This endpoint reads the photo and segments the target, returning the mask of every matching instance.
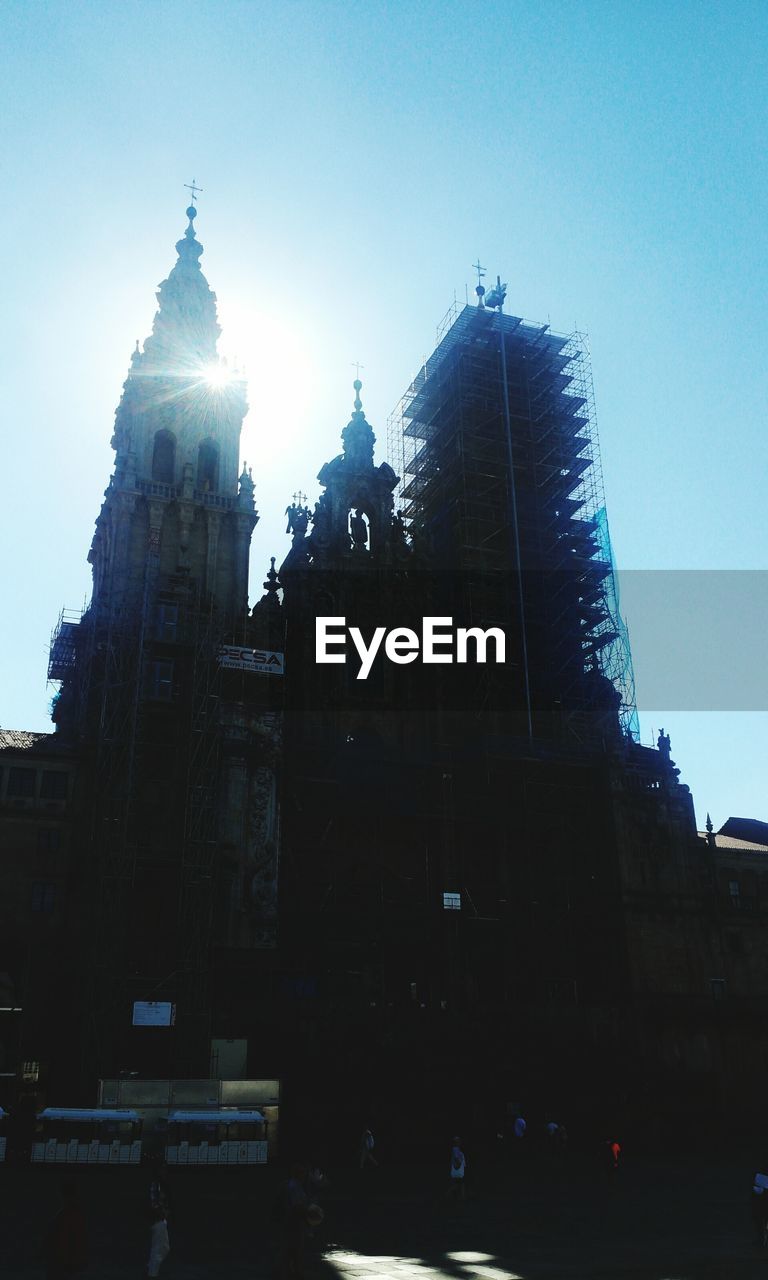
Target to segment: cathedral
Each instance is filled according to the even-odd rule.
[[[235,1044],[242,1079],[279,1081],[286,1132],[312,1132],[322,1114],[326,1142],[346,1141],[366,1124],[398,1126],[401,1146],[427,1143],[458,1123],[486,1141],[518,1110],[567,1118],[576,1129],[622,1125],[643,1133],[664,1114],[693,1125],[704,1107],[717,1114],[737,1080],[749,1095],[768,1044],[749,1004],[768,975],[757,906],[748,920],[722,899],[723,853],[759,855],[760,843],[696,833],[693,806],[662,730],[656,750],[638,744],[627,637],[618,611],[584,342],[505,314],[502,282],[447,317],[436,348],[402,398],[383,442],[367,419],[358,379],[337,457],[318,461],[319,500],[288,507],[289,553],[266,571],[262,598],[248,602],[249,556],[270,564],[270,549],[259,547],[253,477],[239,459],[247,387],[218,357],[216,299],[202,273],[193,204],[147,340],[133,352],[111,436],[115,459],[90,548],[93,596],[81,616],[63,614],[53,637],[48,678],[57,682],[51,735],[0,732],[0,810],[8,884],[0,972],[12,1025],[0,1027],[4,1069],[34,1106],[92,1104],[104,1079],[212,1080]],[[736,933],[754,959],[739,1002],[723,1017],[724,993],[739,995]],[[136,1026],[137,1008],[172,1008],[173,1026]]]

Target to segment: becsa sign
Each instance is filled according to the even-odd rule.
[[[233,646],[221,646],[219,650],[218,661],[220,667],[227,669],[232,669],[263,674],[278,675],[282,676],[284,672],[284,654],[280,652],[252,649],[247,647]]]

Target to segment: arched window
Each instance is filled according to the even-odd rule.
[[[175,459],[176,441],[174,435],[169,431],[164,429],[155,433],[152,464],[152,480],[166,484],[173,484],[175,476]]]
[[[207,439],[200,444],[198,454],[197,487],[200,491],[207,492],[215,490],[217,486],[218,448],[214,441]]]

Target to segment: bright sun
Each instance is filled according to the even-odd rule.
[[[231,381],[232,375],[228,367],[224,364],[218,365],[210,365],[204,371],[203,375],[205,383],[212,388],[221,388],[227,385]]]
[[[317,400],[327,375],[323,334],[309,331],[299,316],[287,306],[277,305],[268,311],[231,300],[220,305],[219,318],[222,329],[219,350],[229,369],[240,369],[245,382],[250,411],[245,421],[242,442],[243,455],[249,459],[258,455],[263,469],[276,459],[284,459],[290,449],[301,450],[309,443],[312,420],[317,417]],[[291,493],[296,484],[291,481]]]

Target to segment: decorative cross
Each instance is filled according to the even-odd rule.
[[[191,197],[191,201],[194,206],[196,203],[196,194],[203,191],[203,189],[196,186],[195,178],[191,184],[184,184],[185,188],[189,189],[192,193]]]
[[[299,490],[292,495],[292,499],[295,504],[300,506],[306,503],[307,495]]]
[[[359,375],[360,369],[366,367],[358,362],[351,362],[352,366],[356,368],[356,378],[359,382]]]
[[[482,279],[486,272],[486,269],[480,265],[479,256],[476,263],[472,264],[473,268],[478,274],[478,285],[481,285]]]

